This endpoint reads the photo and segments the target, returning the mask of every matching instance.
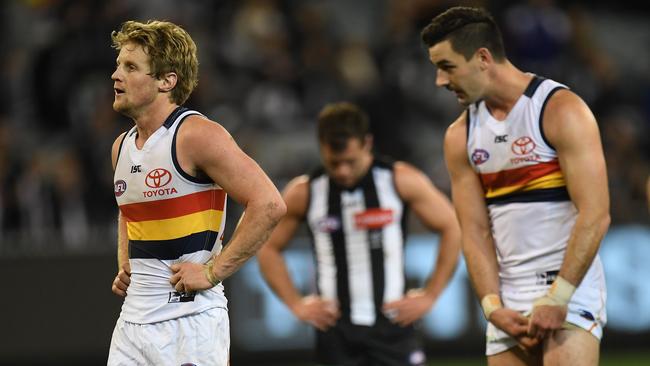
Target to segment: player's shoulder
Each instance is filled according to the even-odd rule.
[[[464,146],[467,140],[467,109],[460,114],[458,118],[451,123],[448,127],[445,133],[445,145],[450,144]]]
[[[310,195],[309,188],[309,175],[300,175],[290,180],[283,191],[283,198],[287,206],[289,213],[298,216],[302,216],[306,210]]]
[[[179,128],[179,133],[191,138],[208,138],[208,136],[219,135],[230,137],[230,135],[226,129],[219,123],[201,114],[193,114],[186,116],[183,122]]]
[[[415,175],[424,174],[421,170],[414,165],[408,162],[400,160],[398,160],[393,163],[393,170],[396,177],[409,177]]]
[[[113,168],[116,166],[120,151],[122,145],[124,140],[125,140],[127,135],[131,130],[127,130],[118,135],[114,142],[113,142],[111,150],[111,156]]]
[[[420,193],[428,189],[432,184],[428,176],[421,170],[415,166],[405,161],[396,161],[394,165],[394,180],[397,191],[401,198],[406,201],[410,201]]]
[[[220,154],[224,153],[228,150],[232,151],[232,147],[235,146],[233,138],[227,130],[217,122],[199,114],[194,114],[185,117],[185,118],[176,131],[176,149],[184,154],[189,154],[192,156],[204,156],[209,151]]]
[[[123,140],[125,139],[128,132],[129,132],[128,130],[119,134],[114,141],[112,147],[113,145],[113,150],[117,149],[121,145]]]
[[[551,95],[547,102],[545,113],[549,112],[561,115],[564,113],[579,111],[588,108],[586,104],[581,97],[571,90],[567,88],[559,88],[556,92]]]
[[[594,115],[588,106],[578,95],[571,91],[566,89],[558,90],[548,101],[547,105],[542,117],[543,125],[543,133],[552,146],[556,146],[567,136],[574,135],[569,139],[573,139],[589,130],[598,130],[597,123]]]
[[[287,184],[285,189],[298,190],[303,190],[308,188],[309,183],[310,179],[308,175],[307,174],[303,174],[303,175],[298,176],[291,179]]]

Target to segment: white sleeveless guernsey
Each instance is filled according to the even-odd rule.
[[[147,139],[142,149],[138,149],[135,143],[137,132],[135,127],[127,133],[121,143],[114,178],[116,200],[127,226],[129,245],[129,258],[131,269],[131,282],[122,308],[121,317],[125,321],[141,324],[158,322],[200,312],[210,308],[220,307],[226,308],[227,302],[221,284],[211,289],[194,293],[177,293],[168,281],[173,274],[169,266],[182,262],[206,263],[213,254],[220,252],[225,223],[226,193],[206,176],[195,178],[180,169],[176,156],[175,141],[176,132],[186,116],[200,113],[179,106],[157,131]]]
[[[526,90],[503,121],[494,120],[483,101],[472,104],[467,110],[468,126],[467,149],[472,166],[479,175],[484,191],[495,241],[502,290],[516,288],[520,290],[552,283],[562,263],[569,238],[578,212],[569,197],[555,150],[545,138],[542,127],[542,119],[546,103],[556,91],[567,87],[554,81],[535,76]],[[601,268],[600,259],[596,257],[585,279],[598,275],[594,271]]]

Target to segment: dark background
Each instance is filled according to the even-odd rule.
[[[451,93],[435,88],[435,72],[419,39],[419,30],[434,16],[451,5],[482,5],[491,10],[503,28],[508,56],[519,68],[566,83],[590,105],[599,122],[607,160],[611,199],[612,228],[602,251],[610,295],[610,320],[603,343],[603,352],[647,350],[650,339],[650,289],[647,283],[650,233],[646,185],[650,172],[650,14],[640,5],[603,1],[482,1],[364,0],[300,1],[296,0],[192,1],[117,0],[105,1],[10,0],[0,3],[0,29],[4,38],[0,52],[0,187],[0,271],[5,293],[1,302],[0,364],[105,364],[110,336],[122,302],[109,291],[115,272],[115,221],[117,210],[113,196],[110,147],[116,137],[133,123],[112,111],[112,75],[116,54],[110,46],[110,33],[127,20],[165,19],[178,23],[190,32],[199,47],[200,84],[186,105],[223,124],[281,189],[293,176],[307,172],[318,163],[314,131],[316,113],[327,102],[350,99],[369,111],[377,150],[416,165],[428,174],[439,188],[450,193],[441,145],[445,128],[461,111]],[[310,329],[297,323],[276,301],[256,276],[254,261],[226,284],[231,310],[233,364],[284,364],[290,360],[309,360]],[[438,333],[426,335],[428,351],[437,356],[481,355],[484,347],[481,320],[461,265],[456,290],[467,297],[463,304],[441,304],[422,328],[435,330],[445,310],[461,307],[465,326],[450,339]],[[252,316],[259,317],[261,332],[281,331],[261,345],[250,341],[253,337],[236,326]],[[304,270],[310,268],[303,236],[295,246]],[[227,237],[242,208],[230,201]],[[309,275],[299,273],[305,292],[311,289]],[[270,317],[261,304],[266,304],[278,314]],[[412,225],[414,234],[425,234],[415,221]],[[406,262],[419,268],[422,262]]]

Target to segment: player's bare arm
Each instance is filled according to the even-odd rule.
[[[308,198],[308,176],[301,176],[294,179],[288,184],[283,193],[283,197],[287,206],[287,213],[276,227],[267,241],[260,250],[257,257],[262,274],[274,292],[290,309],[295,316],[302,321],[306,322],[321,330],[325,330],[334,325],[340,315],[336,303],[332,301],[322,299],[317,296],[309,296],[303,297],[295,287],[288,271],[282,252],[289,244],[300,224],[304,219],[307,210]]]
[[[496,255],[482,189],[478,177],[470,165],[466,150],[466,128],[465,116],[463,115],[449,127],[445,135],[444,148],[446,162],[452,185],[452,197],[462,232],[462,249],[469,268],[471,280],[480,299],[486,295],[499,293],[498,269]]]
[[[528,319],[514,310],[503,307],[499,295],[498,264],[482,188],[477,175],[472,168],[469,162],[466,149],[466,118],[464,114],[448,128],[444,141],[445,157],[452,185],[452,197],[462,232],[462,248],[470,278],[481,303],[487,320],[510,335],[517,339],[520,345],[529,348],[536,346],[537,342],[526,336],[528,328]]]
[[[186,291],[207,289],[231,275],[241,267],[245,261],[255,254],[268,237],[275,226],[285,213],[286,207],[276,187],[255,161],[240,149],[227,131],[220,125],[200,116],[190,116],[178,130],[176,149],[179,163],[183,169],[191,174],[199,170],[204,172],[236,201],[245,207],[243,217],[229,242],[221,253],[214,258],[207,271],[202,265],[189,263],[172,266],[172,270],[177,271],[170,281],[175,286],[182,277],[182,285]]]
[[[437,189],[425,174],[409,164],[398,161],[395,165],[395,173],[396,187],[400,196],[409,206],[424,225],[432,231],[439,233],[440,237],[438,253],[435,268],[424,288],[409,291],[405,298],[385,304],[384,310],[391,311],[396,311],[396,316],[393,320],[403,326],[410,324],[424,316],[432,307],[454,274],[458,260],[460,248],[460,230],[452,204],[446,196]]]
[[[126,224],[120,211],[118,214],[118,248],[117,252],[118,272],[112,284],[112,292],[119,296],[123,297],[126,296],[127,289],[130,284],[130,277],[131,273],[128,254],[128,241]],[[111,153],[113,170],[115,170],[116,166],[121,142],[126,132],[117,137],[113,145]]]
[[[608,228],[610,220],[609,211],[609,197],[605,162],[598,128],[595,118],[587,106],[577,95],[567,90],[557,91],[548,104],[543,118],[543,129],[551,145],[555,147],[570,196],[578,211],[576,222],[568,242],[567,250],[558,277],[551,291],[558,288],[566,288],[567,303],[573,291],[581,282],[599,249],[600,243]],[[532,316],[530,333],[542,338],[551,330],[561,328],[566,316],[567,309],[566,304],[557,304],[542,299],[537,302]]]
[[[650,214],[650,176],[648,176],[646,183],[646,191],[647,207]]]

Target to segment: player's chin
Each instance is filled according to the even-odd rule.
[[[113,110],[117,112],[123,112],[124,108],[123,103],[119,102],[116,96],[116,98],[113,103]]]
[[[121,113],[126,113],[131,109],[128,103],[127,103],[123,100],[119,100],[119,99],[116,95],[116,97],[113,103],[113,107],[114,111]]]
[[[467,107],[473,103],[463,94],[458,94],[456,95],[458,103],[463,107]]]

